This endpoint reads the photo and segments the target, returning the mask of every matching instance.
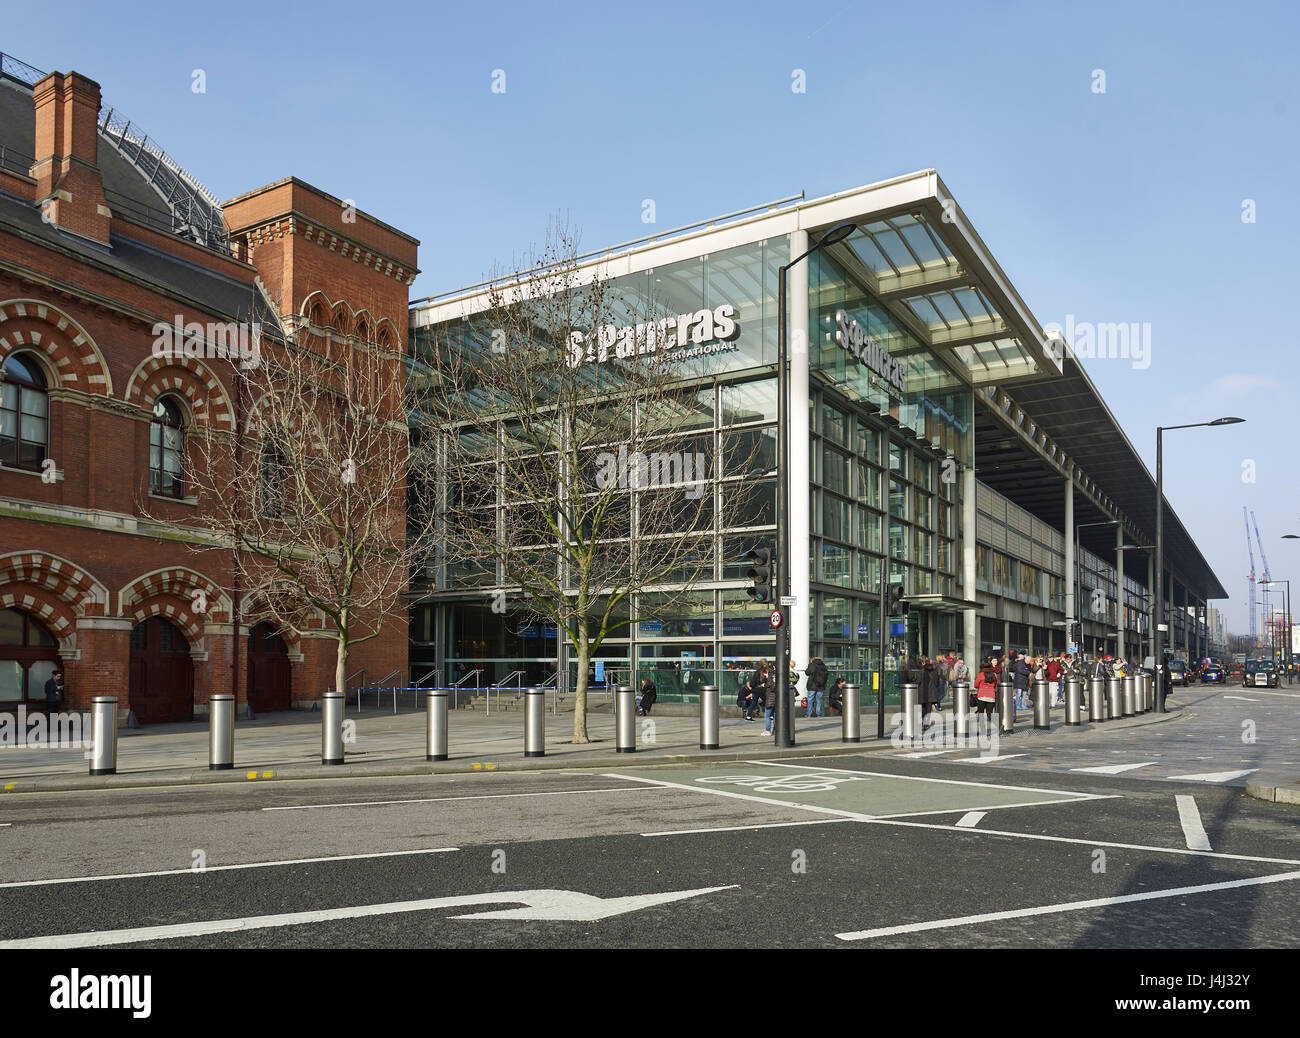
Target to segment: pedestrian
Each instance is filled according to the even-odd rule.
[[[938,695],[936,703],[941,704],[946,694],[949,678],[950,655],[949,657],[939,657],[934,662],[935,669],[938,680]]]
[[[776,667],[774,663],[765,665],[763,681],[761,689],[766,707],[765,722],[765,735],[773,735],[774,718],[778,692]]]
[[[985,716],[991,730],[993,720],[993,713],[996,702],[996,689],[998,677],[993,665],[994,658],[985,659],[984,665],[978,673],[975,680],[975,693],[979,714]]]
[[[922,732],[926,731],[931,725],[929,718],[934,706],[939,702],[940,694],[940,685],[939,672],[934,660],[926,656],[920,670],[920,677],[918,693],[922,712]]]
[[[65,694],[65,690],[62,667],[56,667],[45,684],[44,689],[45,702],[47,715],[57,712],[63,701]]]
[[[822,698],[829,675],[828,669],[821,657],[816,657],[810,663],[807,670],[807,708],[806,717],[823,716],[822,709]]]
[[[765,664],[760,660],[740,689],[737,700],[737,705],[742,709],[744,718],[747,722],[753,720],[754,714],[761,706],[762,686]]]
[[[828,698],[828,702],[830,709],[838,713],[842,713],[844,689],[847,683],[846,678],[840,674],[836,679],[829,692]]]
[[[1056,705],[1062,705],[1063,701],[1061,677],[1063,673],[1063,665],[1059,657],[1051,657],[1047,665],[1046,674],[1049,685],[1050,700]]]
[[[970,681],[970,672],[963,656],[956,656],[953,662],[950,672],[950,679],[953,683]]]
[[[643,678],[638,699],[638,713],[643,716],[648,716],[657,698],[656,686],[647,678]]]
[[[1026,709],[1029,692],[1029,684],[1031,671],[1029,663],[1023,655],[1017,654],[1015,658],[1014,668],[1012,674],[1015,689],[1016,709]]]

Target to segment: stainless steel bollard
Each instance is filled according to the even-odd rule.
[[[1150,675],[1145,673],[1138,674],[1139,713],[1145,713],[1150,711],[1151,707],[1151,682]]]
[[[1107,720],[1106,711],[1106,688],[1104,679],[1098,678],[1091,678],[1089,685],[1089,701],[1088,708],[1091,722],[1098,723]]]
[[[997,686],[997,698],[1000,722],[1000,729],[1003,734],[1010,734],[1014,732],[1015,718],[1015,687],[1013,682],[1007,681],[1001,681]]]
[[[1117,676],[1112,676],[1106,679],[1108,715],[1109,719],[1117,719],[1123,716],[1122,685],[1122,679]]]
[[[903,739],[905,743],[910,744],[916,739],[919,713],[918,692],[918,687],[916,683],[908,682],[901,685],[902,706],[903,714]]]
[[[631,753],[636,751],[635,730],[637,713],[636,709],[635,692],[631,686],[618,686],[615,693],[616,731],[616,753]]]
[[[1033,728],[1037,730],[1050,730],[1050,719],[1051,703],[1050,684],[1045,680],[1033,680],[1031,690],[1034,699],[1033,706]]]
[[[955,681],[950,686],[953,698],[953,734],[959,745],[969,737],[970,727],[970,709],[969,704],[970,684],[966,681]]]
[[[845,684],[841,704],[842,734],[842,741],[856,743],[861,741],[860,695],[860,686],[856,684]]]
[[[719,738],[719,687],[706,684],[701,690],[700,703],[700,749],[705,750],[718,749],[720,745]]]
[[[1069,726],[1078,726],[1082,724],[1082,705],[1083,693],[1082,680],[1076,676],[1069,676],[1064,679],[1065,683],[1066,716],[1065,724]]]
[[[209,770],[231,770],[234,765],[234,738],[235,696],[231,694],[215,694],[209,698]]]
[[[1137,713],[1136,698],[1136,678],[1132,674],[1122,678],[1122,712],[1124,717],[1132,717]]]
[[[94,775],[116,774],[117,757],[117,698],[104,696],[92,698],[92,747],[89,774]]]
[[[324,693],[322,697],[322,765],[343,765],[345,753],[343,743],[343,718],[345,702],[345,693],[336,691]]]
[[[426,724],[427,728],[426,749],[426,761],[448,760],[448,690],[428,690],[426,694]]]
[[[545,729],[545,688],[530,687],[525,690],[525,757],[540,757],[545,755],[544,745]]]

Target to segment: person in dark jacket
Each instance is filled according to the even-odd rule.
[[[806,717],[823,716],[822,707],[822,698],[830,672],[822,659],[818,657],[813,659],[810,663],[807,670],[807,708]]]
[[[1029,686],[1031,669],[1023,654],[1017,654],[1015,661],[1013,673],[1013,681],[1016,692],[1016,709],[1025,709],[1028,704]]]
[[[842,713],[843,703],[844,688],[847,683],[846,679],[841,675],[836,679],[828,693],[828,704],[830,709],[838,713]]]
[[[918,697],[922,712],[922,732],[930,727],[929,717],[934,707],[940,700],[940,674],[933,659],[926,657],[920,668],[920,678],[918,692]]]
[[[644,678],[642,682],[639,698],[639,713],[643,716],[649,716],[651,709],[657,698],[657,694],[656,687],[648,678]]]
[[[65,690],[62,667],[56,667],[44,687],[44,692],[47,714],[58,710],[64,698]]]
[[[763,683],[765,675],[766,664],[760,661],[740,690],[738,697],[738,705],[742,708],[746,722],[753,720],[755,712],[763,706]]]

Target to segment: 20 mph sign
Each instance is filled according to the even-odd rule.
[[[778,610],[773,610],[769,618],[770,625],[772,629],[777,629],[781,627],[782,621],[782,613]]]

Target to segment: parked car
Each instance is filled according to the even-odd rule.
[[[1206,665],[1202,671],[1200,677],[1201,684],[1210,683],[1214,683],[1223,684],[1225,680],[1224,672],[1222,667],[1216,664],[1211,663]]]
[[[1171,685],[1181,685],[1185,687],[1189,686],[1190,682],[1189,677],[1189,670],[1186,661],[1179,659],[1172,659],[1169,664]]]
[[[1247,667],[1242,680],[1243,687],[1278,687],[1279,681],[1277,671],[1272,661],[1263,660],[1254,662]]]
[[[1240,681],[1244,674],[1244,665],[1234,663],[1228,665],[1225,669],[1225,676],[1227,681]]]

